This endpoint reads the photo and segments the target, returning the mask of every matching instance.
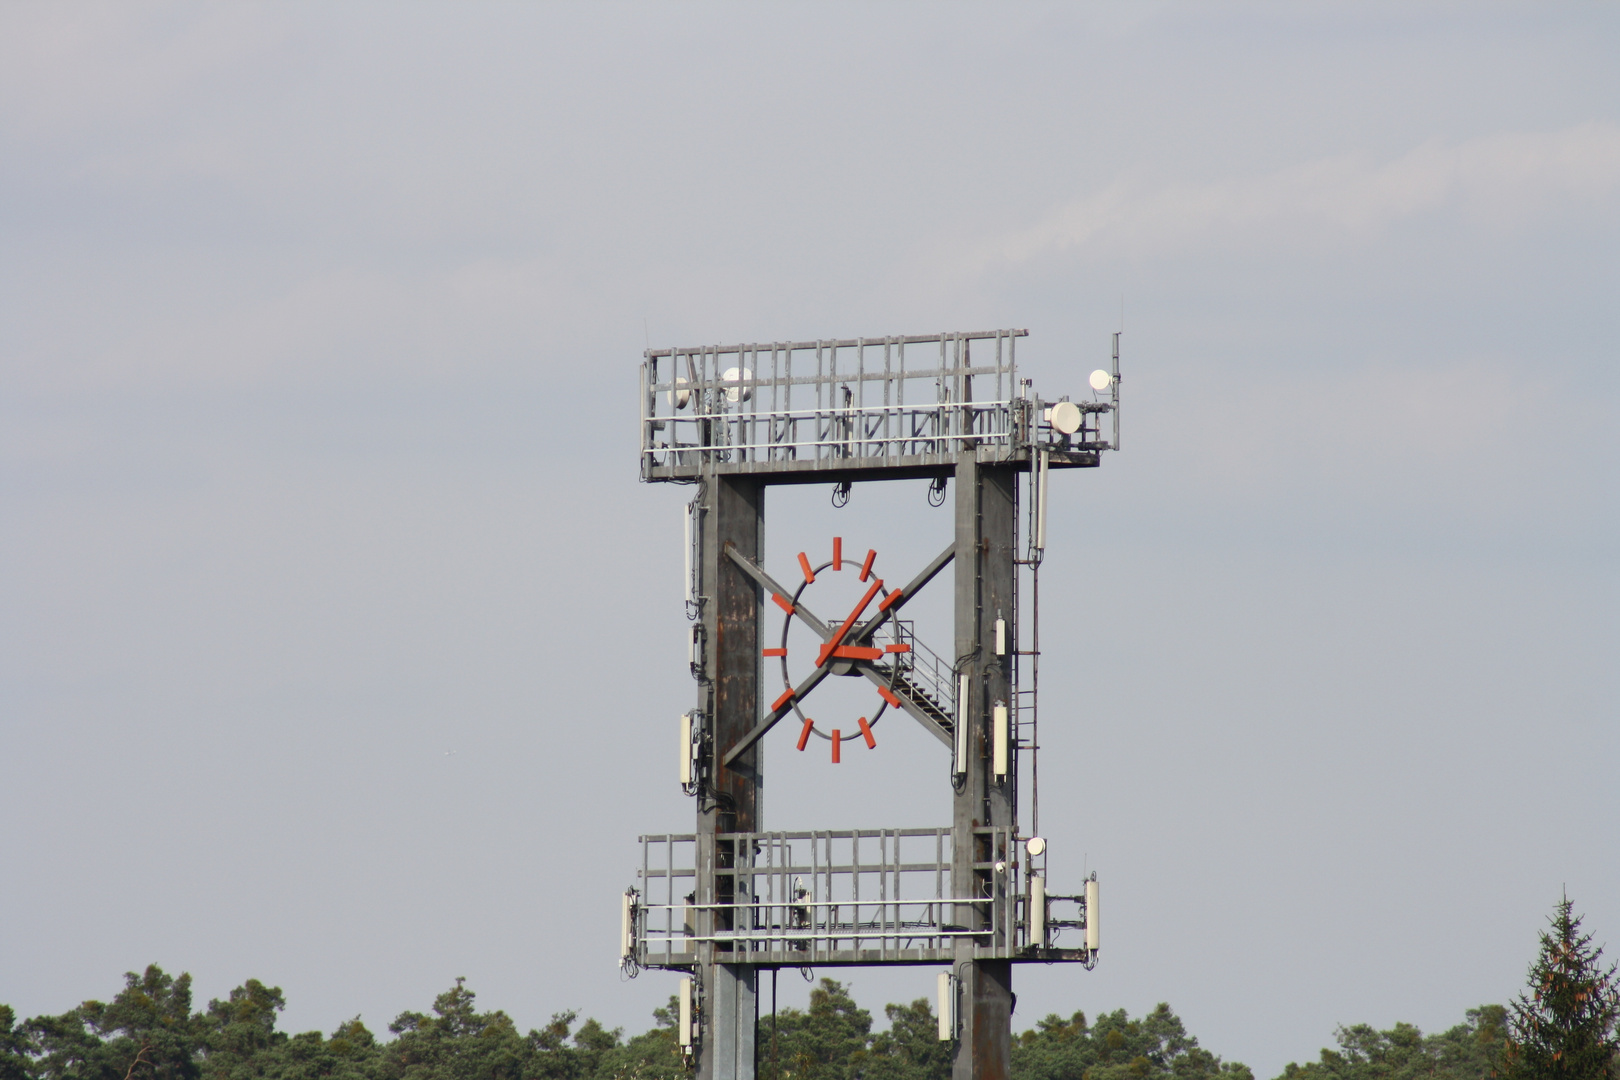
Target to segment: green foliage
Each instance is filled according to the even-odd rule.
[[[1439,1035],[1426,1036],[1416,1027],[1401,1022],[1385,1032],[1364,1024],[1337,1029],[1338,1051],[1323,1049],[1319,1060],[1304,1065],[1288,1064],[1280,1080],[1462,1080],[1489,1080],[1499,1066],[1506,1028],[1506,1011],[1502,1006],[1488,1005],[1467,1011],[1467,1021]]]
[[[27,1023],[37,1057],[31,1069],[38,1080],[201,1080],[202,1019],[191,1014],[190,975],[171,977],[154,965],[141,974],[127,973],[125,988],[108,1004],[91,1000],[60,1016],[35,1018]]]
[[[557,1014],[545,1028],[522,1034],[505,1012],[479,1012],[475,994],[460,981],[436,999],[431,1013],[403,1012],[389,1027],[395,1038],[381,1043],[357,1017],[340,1025],[328,1038],[316,1031],[293,1035],[275,1030],[277,1017],[286,1004],[281,990],[251,979],[199,1013],[191,1013],[190,975],[171,977],[153,965],[143,975],[128,974],[125,989],[107,1005],[93,1000],[59,1016],[41,1016],[18,1026],[12,1009],[0,1005],[0,1080],[687,1080],[691,1072],[676,1048],[672,1022],[661,1009],[658,1027],[630,1040],[590,1019],[573,1032],[575,1013]]]
[[[948,1080],[951,1073],[953,1044],[938,1040],[936,1017],[927,999],[918,999],[907,1005],[890,1004],[884,1007],[890,1028],[872,1038],[865,1076],[869,1080]]]
[[[619,1045],[602,1048],[592,1076],[597,1080],[688,1080],[693,1074],[693,1068],[683,1057],[677,1043],[675,1028],[678,1022],[678,999],[672,995],[666,1007],[655,1009],[653,1013],[656,1023],[654,1028]],[[587,1020],[586,1029],[596,1022]]]
[[[413,1012],[402,1013],[389,1027],[397,1038],[384,1049],[382,1075],[389,1080],[520,1080],[527,1075],[525,1068],[535,1056],[560,1052],[560,1034],[565,1036],[574,1014],[556,1017],[544,1032],[538,1032],[525,1039],[505,1012],[477,1013],[475,995],[458,979],[455,987],[436,998],[432,1016]],[[568,1075],[547,1072],[534,1075]]]
[[[0,1080],[28,1080],[30,1073],[32,1043],[26,1031],[16,1025],[15,1011],[9,1006],[0,1004]]]
[[[286,1005],[280,989],[267,987],[257,980],[251,980],[232,991],[226,1000],[211,1000],[206,1012],[198,1017],[203,1056],[201,1072],[205,1080],[253,1080],[264,1075],[287,1041],[287,1035],[275,1031],[276,1015]]]
[[[262,1072],[237,1074],[242,1076],[261,1075],[270,1080],[376,1080],[380,1073],[379,1048],[371,1032],[356,1018],[339,1026],[327,1040],[317,1031],[297,1034],[290,1037],[282,1036],[276,1051],[264,1056]]]
[[[1529,970],[1529,994],[1521,994],[1512,1006],[1504,1076],[1509,1080],[1612,1080],[1620,1075],[1620,1042],[1615,1031],[1620,1014],[1620,989],[1616,986],[1614,965],[1602,967],[1602,948],[1592,945],[1592,935],[1580,933],[1581,918],[1573,914],[1572,904],[1566,897],[1556,906],[1551,932],[1541,932],[1539,954]]]
[[[824,977],[811,993],[808,1010],[782,1009],[773,1019],[762,1019],[759,1033],[759,1080],[836,1080],[859,1075],[867,1056],[871,1025],[871,1014],[857,1005],[840,982]]]
[[[589,1019],[575,1029],[576,1013],[556,1013],[545,1027],[523,1034],[504,1011],[480,1012],[475,995],[461,980],[435,1000],[430,1013],[403,1012],[389,1026],[391,1041],[379,1041],[356,1016],[325,1037],[319,1031],[290,1035],[275,1028],[286,1003],[281,990],[251,979],[199,1013],[191,1013],[190,976],[171,977],[155,966],[126,977],[126,987],[109,1005],[91,1000],[60,1016],[37,1017],[19,1026],[11,1009],[0,1005],[0,1080],[691,1080],[694,1067],[680,1054],[675,1035],[677,1000],[654,1011],[655,1027],[630,1039]],[[873,1034],[871,1017],[836,979],[821,979],[804,1010],[790,1008],[760,1022],[758,1054],[760,1080],[949,1080],[955,1045],[938,1040],[934,1013],[926,999],[885,1007],[889,1030]],[[1091,1029],[1081,1013],[1066,1022],[1053,1015],[1014,1041],[1014,1076],[1026,1080],[1253,1080],[1246,1067],[1225,1063],[1197,1046],[1167,1005],[1135,1021],[1122,1011],[1106,1015]]]
[[[1253,1080],[1252,1071],[1240,1063],[1227,1063],[1200,1047],[1168,1005],[1160,1003],[1149,1015],[1132,1021],[1124,1010],[1100,1016],[1095,1025],[1088,1025],[1085,1015],[1078,1011],[1067,1020],[1053,1013],[1016,1039],[1012,1055],[1012,1073],[1022,1080]]]
[[[0,1004],[0,1080],[692,1080],[693,1067],[676,1046],[676,998],[654,1012],[654,1027],[631,1038],[571,1012],[555,1014],[543,1028],[522,1033],[504,1011],[479,1011],[475,994],[460,981],[436,998],[429,1013],[403,1012],[388,1026],[392,1039],[378,1040],[356,1016],[330,1033],[287,1034],[275,1027],[286,1002],[280,989],[252,980],[192,1013],[190,976],[171,977],[155,966],[126,976],[124,988],[108,1003],[87,1001],[66,1013],[18,1022],[13,1010]],[[1363,1024],[1338,1029],[1336,1049],[1322,1051],[1318,1061],[1287,1066],[1281,1080],[1620,1080],[1613,1070],[1616,1002],[1613,967],[1606,971],[1567,903],[1561,905],[1532,972],[1531,991],[1513,1009],[1486,1005],[1467,1012],[1467,1022],[1437,1036],[1405,1024],[1381,1032]],[[884,1007],[889,1029],[873,1033],[871,1016],[836,979],[821,979],[805,1008],[761,1017],[757,1046],[760,1080],[949,1080],[956,1046],[938,1040],[935,1016],[928,999]],[[1123,1009],[1097,1017],[1050,1015],[1013,1039],[1012,1080],[1253,1080],[1250,1069],[1204,1050],[1167,1005],[1133,1020]]]

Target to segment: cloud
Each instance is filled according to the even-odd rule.
[[[1477,227],[1513,229],[1548,211],[1570,205],[1613,208],[1620,183],[1620,127],[1606,123],[1588,123],[1549,133],[1502,132],[1449,146],[1433,140],[1382,164],[1362,155],[1335,156],[1297,164],[1268,173],[1207,184],[1167,184],[1155,187],[1134,178],[1120,178],[1104,189],[1060,205],[1036,225],[987,239],[970,257],[972,268],[979,271],[1084,249],[1144,254],[1179,249],[1209,241],[1267,246],[1330,245],[1372,236],[1394,225],[1427,214],[1452,212]]]

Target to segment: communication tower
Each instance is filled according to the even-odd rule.
[[[754,1080],[759,973],[780,968],[895,965],[939,966],[939,1036],[955,1042],[953,1080],[1005,1080],[1009,1073],[1013,964],[1067,962],[1094,967],[1100,946],[1096,873],[1068,895],[1047,889],[1045,839],[1038,835],[1038,572],[1045,548],[1050,471],[1098,466],[1102,451],[1119,448],[1119,334],[1114,335],[1111,367],[1093,372],[1085,400],[1043,401],[1017,372],[1016,346],[1027,330],[996,331],[646,350],[640,377],[640,474],[642,481],[696,485],[686,516],[686,602],[697,704],[679,717],[679,782],[696,800],[695,832],[642,836],[639,881],[623,895],[621,963],[631,974],[648,967],[681,971],[677,1041],[696,1058],[698,1080]],[[831,761],[876,747],[874,728],[884,715],[908,715],[942,743],[938,775],[950,795],[951,823],[932,828],[769,831],[762,816],[763,743],[780,722],[783,749],[825,741]],[[928,478],[935,506],[954,492],[953,532],[931,561],[886,579],[875,552],[832,535],[805,546],[792,565],[767,568],[763,543],[767,488],[781,484],[828,484],[840,506],[856,482]],[[949,568],[954,590],[954,640],[929,648],[903,616],[906,604]],[[818,723],[805,711],[817,685],[834,675],[866,679],[873,689],[871,715]],[[852,575],[866,588],[852,613],[816,611],[814,584],[828,574]],[[788,657],[788,631],[796,620],[821,640],[807,655]],[[1018,821],[1021,783],[1029,783],[1030,832]],[[1056,944],[1063,930],[1075,931],[1074,944]]]

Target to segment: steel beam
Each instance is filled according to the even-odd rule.
[[[965,760],[959,764],[953,807],[953,894],[987,899],[958,913],[957,922],[972,930],[989,929],[989,906],[1006,904],[1007,875],[992,868],[996,860],[1012,861],[1016,853],[987,850],[992,841],[974,831],[982,825],[1012,825],[1015,805],[1015,762],[1000,780],[992,772],[989,717],[996,701],[1008,702],[1011,658],[995,655],[995,620],[999,617],[1014,625],[1015,545],[1017,515],[1016,471],[1008,467],[983,467],[972,452],[964,452],[956,470],[955,519],[957,549],[955,607],[957,674],[968,679],[964,703],[959,703],[956,723],[965,726]],[[961,992],[957,1050],[953,1065],[953,1080],[1007,1080],[1010,1072],[1011,1020],[1011,965],[1006,961],[973,960],[974,946],[965,940],[959,942],[955,966]]]
[[[705,1028],[705,1039],[699,1057],[699,1080],[752,1080],[755,1074],[755,1041],[757,1029],[758,997],[757,967],[715,963],[712,970]]]
[[[711,472],[716,475],[758,476],[772,484],[824,484],[954,477],[958,458],[948,453],[922,456],[785,460],[720,461],[677,465],[658,465],[645,462],[643,479],[652,482],[696,479]],[[1025,471],[1029,470],[1028,449],[999,446],[978,448],[977,455],[986,462]],[[1052,451],[1048,460],[1051,470],[1098,467],[1101,455],[1097,450]],[[681,451],[695,455],[708,453],[708,448],[688,447]],[[661,454],[678,452],[670,449],[658,449],[650,452]]]
[[[778,582],[755,561],[740,554],[734,546],[728,546],[725,551],[726,556],[753,578],[766,590],[787,600],[792,600],[795,590],[786,588]],[[812,612],[801,602],[794,602],[795,614],[815,632],[825,640],[832,634],[831,628]]]
[[[814,669],[798,686],[793,688],[793,697],[770,711],[754,726],[731,743],[716,743],[721,746],[727,746],[722,758],[722,765],[729,767],[740,757],[754,749],[762,738],[784,717],[793,710],[793,702],[805,696],[831,673],[831,666],[823,665]]]
[[[723,552],[730,550],[757,562],[764,551],[764,482],[755,478],[709,476],[699,494],[701,548],[699,593],[706,645],[700,701],[708,718],[710,746],[730,746],[749,731],[759,713],[761,669],[760,622],[762,593],[759,584]],[[716,760],[697,811],[697,902],[722,906],[700,910],[700,931],[706,935],[737,928],[727,905],[749,905],[736,875],[716,874],[752,857],[747,845],[718,841],[718,833],[754,832],[764,827],[760,795],[763,748],[757,742],[727,761]],[[706,942],[698,944],[701,1033],[697,1050],[697,1080],[754,1080],[755,969],[727,963],[731,949],[723,943]]]
[[[811,350],[830,347],[844,348],[890,344],[937,344],[943,342],[989,340],[1027,337],[1028,329],[955,332],[920,335],[898,335],[886,337],[827,339],[793,342],[766,342],[713,346],[700,346],[644,350],[644,357],[688,356],[709,353],[733,353],[764,352],[768,354],[771,350]]]
[[[949,545],[909,582],[900,589],[901,596],[869,619],[849,635],[850,642],[858,642],[868,638],[890,618],[894,616],[914,595],[924,587],[948,564],[956,557],[958,545],[954,542]]]

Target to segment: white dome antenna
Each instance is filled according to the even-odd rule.
[[[746,368],[729,367],[722,374],[721,379],[722,383],[735,383],[753,380],[753,372]],[[734,386],[727,389],[725,393],[728,401],[733,404],[752,399],[752,388]]]

